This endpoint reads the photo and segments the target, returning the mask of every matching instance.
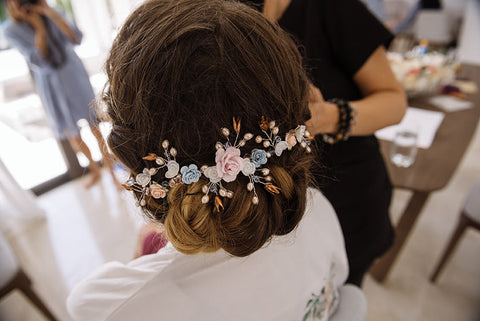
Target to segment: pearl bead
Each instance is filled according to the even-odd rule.
[[[251,182],[250,181],[247,185],[247,189],[248,191],[252,191],[254,188],[254,184]]]
[[[257,205],[259,202],[259,200],[257,196],[254,196],[252,199],[252,203],[255,205]]]
[[[261,136],[256,136],[255,140],[257,144],[258,143],[261,143],[263,139]]]
[[[301,147],[305,148],[307,146],[305,142],[302,141],[300,145],[301,145]]]
[[[141,207],[142,206],[145,206],[146,205],[146,201],[142,199],[140,202]]]
[[[175,157],[177,154],[177,150],[175,148],[171,148],[170,150],[170,154]]]
[[[201,200],[202,203],[204,204],[208,203],[209,199],[209,196],[208,195],[204,195]]]
[[[237,144],[241,147],[245,146],[246,142],[245,140],[240,140],[239,144]]]
[[[271,182],[272,181],[272,177],[271,176],[267,176],[266,178],[265,176],[265,180],[268,182]]]
[[[166,164],[165,163],[164,159],[162,158],[156,158],[156,163],[161,166],[162,165]]]
[[[208,185],[204,185],[202,188],[202,192],[206,194],[207,192],[208,194],[209,189]]]
[[[231,199],[232,198],[233,198],[234,193],[232,191],[228,191],[230,192],[227,192],[227,197]]]
[[[279,128],[278,127],[274,127],[272,130],[272,133],[275,135],[277,135],[279,131]]]
[[[263,146],[266,148],[270,146],[270,142],[267,140],[263,142]]]
[[[262,169],[262,173],[264,176],[269,174],[270,172],[271,171],[267,168],[263,168],[265,169]]]
[[[272,156],[270,152],[267,152],[266,154],[267,158],[270,158]]]
[[[230,132],[227,128],[222,128],[222,134],[225,136],[229,136]]]
[[[222,189],[219,190],[219,192],[220,196],[225,197],[227,194],[226,190],[222,188]]]
[[[272,129],[274,128],[276,124],[275,121],[271,121],[269,124],[269,128]]]
[[[310,147],[306,147],[306,151],[309,153],[311,153],[311,148]]]
[[[200,169],[202,173],[208,168],[208,165],[204,165],[203,166],[202,165]]]
[[[253,138],[253,134],[251,133],[247,133],[244,135],[244,139],[248,141],[249,140]]]
[[[215,146],[216,149],[218,150],[223,148],[223,147],[222,143],[218,142],[217,142]]]
[[[162,147],[165,149],[167,149],[169,146],[169,141],[168,140],[164,140],[162,143]]]

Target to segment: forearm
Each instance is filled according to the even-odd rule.
[[[353,128],[352,133],[353,136],[361,136],[370,135],[380,129],[400,122],[406,112],[407,104],[406,98],[403,91],[387,90],[386,90],[373,93],[360,100],[350,102],[352,107],[356,108],[357,114],[357,121]]]
[[[60,31],[68,37],[72,43],[76,44],[80,43],[79,42],[75,34],[69,25],[58,12],[51,8],[47,8],[49,9],[45,10],[45,14],[56,24]]]
[[[47,58],[49,53],[48,51],[47,34],[44,28],[37,28],[35,32],[35,37],[34,42],[35,40],[35,45],[43,58]]]

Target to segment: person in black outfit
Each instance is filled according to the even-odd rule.
[[[350,270],[348,282],[361,286],[365,274],[375,259],[385,252],[392,245],[394,234],[389,215],[392,188],[377,140],[373,134],[376,130],[400,122],[406,110],[406,98],[402,88],[393,75],[386,57],[386,49],[394,36],[369,11],[359,0],[266,0],[254,2],[271,21],[275,21],[296,38],[304,55],[306,67],[312,80],[310,106],[311,118],[305,123],[319,145],[319,159],[324,169],[318,169],[315,177],[317,184],[336,210],[344,234]],[[340,103],[328,102],[332,98],[343,99],[345,104],[357,112],[356,124],[351,129],[351,138],[328,143],[324,142],[325,134],[334,134],[339,131]]]

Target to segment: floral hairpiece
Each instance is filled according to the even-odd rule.
[[[273,184],[269,169],[265,167],[269,158],[275,155],[279,158],[285,150],[291,150],[297,143],[310,154],[312,138],[304,125],[300,125],[293,129],[288,131],[284,140],[278,135],[279,129],[274,121],[269,121],[263,115],[259,124],[262,133],[254,138],[254,134],[246,132],[240,140],[241,121],[233,117],[233,129],[235,133],[235,139],[233,144],[230,139],[230,130],[225,127],[221,129],[222,135],[227,139],[225,143],[217,142],[215,146],[216,150],[215,161],[216,165],[212,166],[205,165],[200,168],[195,164],[181,167],[176,160],[177,150],[171,146],[167,139],[162,142],[163,157],[151,152],[142,159],[155,162],[158,166],[145,169],[134,177],[130,177],[124,187],[129,190],[133,190],[141,193],[140,199],[137,205],[146,206],[145,196],[150,196],[156,199],[165,198],[170,188],[180,184],[191,184],[199,181],[202,174],[210,181],[202,187],[203,194],[202,203],[206,205],[210,200],[210,193],[215,193],[214,204],[218,213],[224,208],[220,197],[232,198],[234,193],[223,186],[222,181],[227,183],[235,181],[240,172],[250,180],[246,187],[248,191],[253,192],[252,203],[256,205],[259,201],[255,188],[255,184],[262,184],[266,190],[272,194],[280,194],[280,188]],[[254,139],[257,144],[261,144],[261,148],[255,148],[242,157],[240,149],[245,146],[247,141]],[[165,174],[160,179],[160,183],[152,179],[160,170],[166,168]]]

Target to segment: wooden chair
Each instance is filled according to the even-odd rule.
[[[368,306],[366,297],[362,289],[352,284],[346,284],[341,287],[339,291],[340,295],[340,302],[337,310],[331,317],[328,321],[365,321],[366,319]]]
[[[435,282],[451,255],[457,244],[464,232],[468,227],[472,227],[480,231],[480,180],[478,180],[470,192],[466,200],[456,228],[441,258],[430,279],[431,282]]]
[[[31,281],[21,268],[17,260],[5,238],[3,236],[0,232],[0,299],[12,291],[16,289],[20,290],[40,311],[49,320],[55,321],[57,320],[53,314],[49,310],[31,287]]]

